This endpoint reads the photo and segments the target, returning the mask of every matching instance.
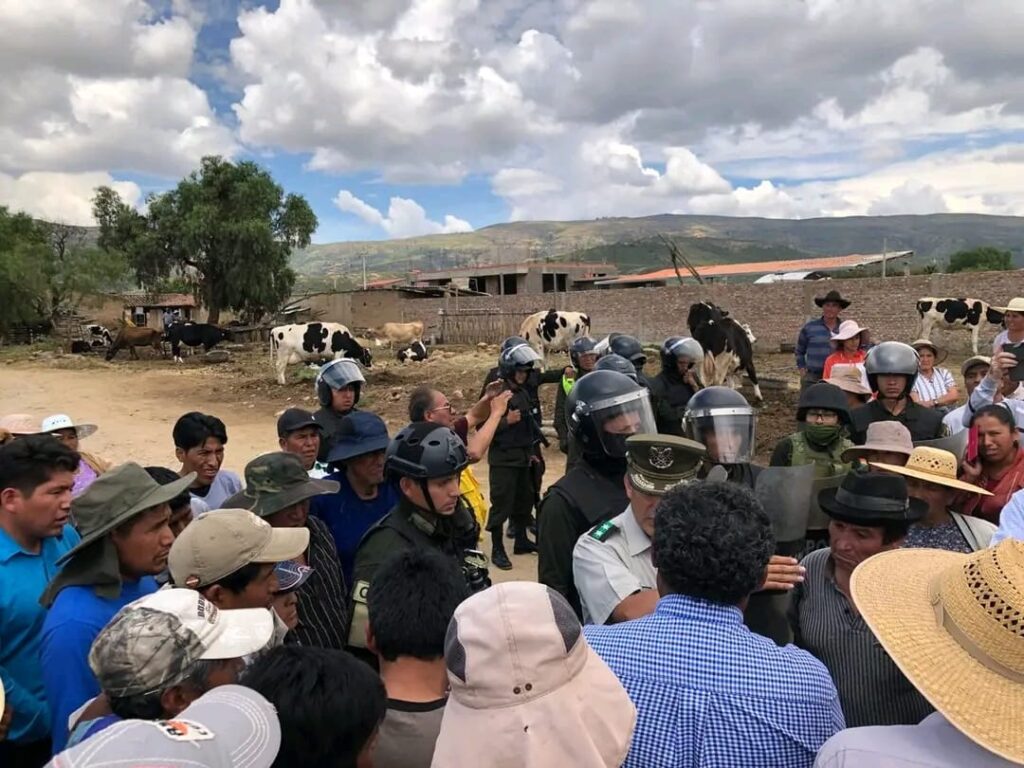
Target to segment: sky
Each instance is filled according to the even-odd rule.
[[[686,213],[794,218],[874,214],[961,212],[1024,215],[1024,3],[965,3],[961,0],[280,0],[45,0],[0,1],[0,205],[65,223],[92,224],[90,200],[96,185],[110,184],[135,206],[176,183],[210,153],[257,161],[287,190],[306,196],[320,220],[315,242],[395,238],[474,229],[506,221]]]

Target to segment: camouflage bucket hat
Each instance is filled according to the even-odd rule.
[[[283,452],[274,452],[253,459],[245,468],[245,489],[222,503],[223,508],[246,509],[261,517],[265,517],[305,500],[315,496],[337,493],[340,488],[339,482],[310,478],[298,456]]]
[[[642,493],[654,496],[666,495],[672,488],[696,479],[702,461],[706,454],[706,449],[701,443],[681,437],[662,434],[642,434],[630,436],[626,441],[627,455],[627,477],[632,488]]]

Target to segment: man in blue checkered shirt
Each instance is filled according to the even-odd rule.
[[[843,298],[839,291],[831,290],[824,295],[814,298],[815,304],[822,309],[822,316],[809,321],[801,328],[795,347],[796,364],[801,377],[801,391],[811,384],[821,380],[826,360],[833,351],[831,343],[831,335],[837,331],[841,321],[839,314],[852,303],[848,300]]]
[[[624,768],[810,768],[821,745],[845,725],[836,689],[825,667],[810,654],[791,645],[781,647],[744,627],[742,611],[749,595],[759,587],[774,546],[769,518],[749,490],[731,483],[699,482],[675,488],[658,503],[653,541],[653,555],[661,597],[654,615],[616,625],[585,627],[588,643],[617,675],[638,709],[638,722]]]

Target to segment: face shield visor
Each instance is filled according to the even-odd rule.
[[[348,359],[338,359],[322,367],[317,378],[317,383],[324,383],[333,390],[339,390],[349,385],[359,383],[365,383],[365,379],[358,364]]]
[[[590,414],[594,429],[603,451],[609,456],[623,459],[626,455],[626,439],[633,434],[652,434],[657,432],[655,421],[647,389],[641,389],[596,402],[590,407]]]
[[[748,463],[752,460],[755,442],[756,417],[752,410],[747,408],[717,408],[690,414],[687,418],[687,431],[690,438],[702,443],[706,446],[708,458],[712,463],[729,465]]]
[[[534,348],[526,344],[519,344],[506,351],[503,355],[503,361],[509,368],[528,368],[532,367],[534,363],[541,361],[542,357],[538,354]]]

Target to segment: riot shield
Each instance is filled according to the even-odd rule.
[[[956,456],[958,464],[962,462],[966,452],[970,430],[964,429],[955,434],[932,440],[916,441],[912,444],[916,447],[927,447],[944,450],[954,454]]]
[[[815,465],[810,464],[793,467],[770,467],[762,469],[755,482],[754,492],[771,519],[773,531],[778,544],[801,541],[805,538],[812,501],[812,493],[815,477]]]
[[[828,528],[829,524],[829,517],[821,508],[818,502],[819,491],[829,488],[839,488],[845,476],[844,474],[823,478],[816,478],[813,484],[810,509],[808,517],[806,539],[804,547],[799,557],[804,556],[817,549],[829,546]]]

